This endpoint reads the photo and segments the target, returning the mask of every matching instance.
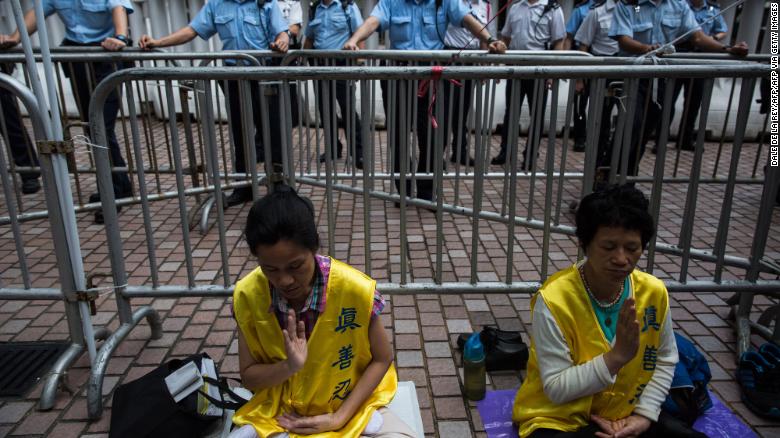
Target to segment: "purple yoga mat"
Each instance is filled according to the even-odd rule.
[[[518,428],[511,422],[514,399],[517,390],[498,390],[486,392],[486,398],[476,404],[486,432],[489,438],[518,438]],[[716,395],[710,392],[713,403],[713,407],[697,420],[694,425],[694,429],[706,434],[709,438],[728,438],[737,437],[752,438],[757,436],[752,429],[743,423],[739,417],[732,412],[718,399]]]

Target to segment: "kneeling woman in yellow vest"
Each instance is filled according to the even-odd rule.
[[[356,269],[331,258],[318,255],[319,240],[314,219],[314,208],[309,200],[298,195],[292,188],[281,186],[254,204],[249,213],[245,229],[245,237],[251,252],[260,266],[237,283],[233,297],[234,314],[239,328],[238,335],[240,371],[243,385],[254,392],[253,398],[236,413],[232,421],[241,427],[230,436],[253,437],[356,437],[365,435],[379,437],[414,437],[408,427],[384,407],[392,400],[397,388],[397,375],[393,363],[393,353],[379,316],[385,303],[375,288],[376,282]]]
[[[637,262],[655,232],[654,222],[648,211],[648,202],[642,192],[629,185],[610,187],[586,196],[579,205],[576,217],[576,235],[586,255],[585,260],[550,277],[531,300],[532,316],[531,348],[527,376],[516,397],[512,419],[518,423],[521,437],[617,437],[654,436],[662,403],[668,394],[677,360],[677,354],[666,288],[660,279],[636,269]]]

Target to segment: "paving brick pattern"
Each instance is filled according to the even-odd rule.
[[[73,393],[59,390],[54,410],[40,413],[33,408],[40,395],[40,384],[21,400],[0,400],[0,436],[107,437],[111,412],[111,393],[116,386],[144,375],[161,362],[201,351],[209,352],[225,375],[238,376],[236,329],[228,299],[186,297],[133,299],[133,306],[150,305],[158,311],[163,323],[163,338],[149,341],[150,329],[143,321],[118,348],[108,367],[104,388],[106,410],[98,422],[86,422],[86,385],[89,369],[86,354],[68,371],[67,382]],[[486,436],[475,405],[461,397],[462,363],[454,341],[459,334],[488,325],[527,332],[530,321],[530,297],[526,294],[422,294],[415,296],[391,295],[381,319],[394,345],[400,379],[415,382],[427,436],[454,437]],[[332,201],[335,208],[333,256],[365,270],[365,247],[370,249],[371,275],[380,282],[401,281],[401,256],[407,257],[406,281],[429,282],[435,279],[437,223],[432,212],[410,208],[406,215],[407,254],[400,254],[400,212],[390,203],[371,199],[370,230],[364,228],[362,197],[336,192]],[[730,293],[675,293],[671,301],[675,328],[694,340],[707,357],[713,372],[712,390],[762,436],[780,436],[780,424],[753,415],[740,400],[739,388],[734,380],[735,337],[726,302]],[[470,257],[477,257],[476,278],[481,281],[504,281],[507,271],[507,225],[496,222],[480,221],[476,251],[472,247],[472,226],[470,217],[445,214],[442,229],[442,281],[470,281]],[[0,341],[67,340],[68,334],[62,302],[0,302]],[[176,200],[151,203],[157,280],[162,285],[183,285],[188,283],[179,206]],[[129,284],[151,285],[153,271],[140,207],[132,206],[121,211],[120,224]],[[47,221],[28,221],[20,226],[33,287],[57,287],[58,277]],[[727,248],[729,254],[748,256],[761,192],[760,186],[737,186]],[[544,268],[541,231],[516,226],[510,273],[515,280],[538,281]],[[223,270],[219,235],[214,227],[205,236],[196,231],[190,233],[194,277],[196,284],[223,284]],[[708,249],[714,243],[725,187],[716,185],[703,188],[698,198],[693,246]],[[231,283],[255,266],[241,239],[241,230],[248,207],[227,209],[225,216],[228,278]],[[80,214],[78,224],[86,272],[110,272],[104,227],[92,224],[90,215]],[[668,184],[664,187],[658,241],[677,243],[687,186]],[[10,227],[0,227],[0,278],[3,285],[20,285],[23,281]],[[552,235],[546,271],[548,275],[576,260],[578,247],[571,236]],[[517,184],[517,216],[544,212],[544,181],[536,180],[533,193],[527,180]],[[324,253],[329,248],[325,190],[304,186],[300,191],[312,199],[317,209]],[[107,292],[98,299],[94,325],[114,330],[118,327],[114,297]],[[473,207],[473,181],[444,184],[445,196],[450,203]],[[655,253],[654,273],[665,280],[679,278],[680,257]],[[489,180],[484,188],[483,209],[503,213],[502,180]],[[489,389],[518,388],[523,373],[502,372],[489,374]],[[767,259],[780,259],[780,211],[773,211],[773,229],[766,243]],[[566,204],[580,195],[579,182],[565,182],[559,222],[572,224]],[[758,146],[750,143],[743,147],[738,176],[750,177]],[[713,279],[714,264],[691,260],[688,279]],[[151,190],[169,190],[174,187],[171,175],[163,175],[158,183],[152,175],[147,181]],[[42,196],[25,197],[23,212],[44,208]],[[708,144],[703,170],[713,172],[716,144]],[[583,154],[569,153],[566,169],[581,170]],[[775,301],[759,296],[754,305],[754,319]],[[734,267],[723,270],[723,279],[741,278],[745,272]],[[654,157],[648,154],[642,164],[642,175],[653,173]],[[680,156],[680,169],[690,169],[692,154],[683,151]],[[723,176],[731,155],[725,148],[718,173]],[[90,177],[79,177],[85,194],[95,187]],[[153,135],[164,145],[162,129],[155,129]],[[391,184],[377,182],[375,188],[389,190]],[[676,157],[668,157],[669,173]],[[194,198],[187,198],[188,209],[194,205]],[[492,156],[498,143],[494,137]],[[762,342],[754,335],[754,346]]]

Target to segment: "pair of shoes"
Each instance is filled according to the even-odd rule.
[[[525,369],[529,355],[528,347],[523,341],[520,332],[516,331],[507,331],[487,326],[486,325],[480,333],[480,339],[485,347],[486,355],[486,371],[514,370]],[[466,341],[473,334],[469,333],[459,335],[457,342],[458,347],[462,349]]]
[[[461,165],[466,166],[474,167],[475,166],[475,162],[474,158],[468,157],[467,153],[462,153],[459,161]],[[454,163],[458,163],[458,158],[453,154],[450,158],[450,162]]]
[[[690,151],[694,151],[695,149],[694,145],[690,142],[684,142],[679,145],[679,149],[681,150]]]
[[[227,208],[245,203],[252,200],[252,193],[250,189],[246,188],[238,188],[233,191],[228,197],[224,198],[224,202],[225,208]]]
[[[497,156],[491,159],[490,165],[504,165],[506,162],[506,152],[505,150],[501,150]]]
[[[578,152],[584,152],[586,148],[586,142],[583,140],[575,140],[574,146],[573,147],[573,151]]]
[[[94,224],[104,224],[105,220],[102,208],[99,209],[94,212]],[[96,192],[97,193],[92,193],[89,197],[89,203],[100,203],[101,201],[100,194]],[[114,199],[118,199],[132,196],[132,194],[116,194]],[[121,206],[117,205],[116,208],[117,213],[121,212],[122,208]]]
[[[33,194],[39,191],[41,187],[40,182],[38,178],[31,178],[27,179],[22,180],[21,190],[23,194]]]
[[[742,390],[741,398],[749,409],[758,415],[776,419],[780,419],[780,384],[778,380],[780,361],[773,363],[769,360],[775,361],[779,359],[773,355],[777,350],[777,345],[771,347],[761,346],[767,354],[761,352],[747,351],[741,356],[736,373],[737,380]]]
[[[326,153],[322,153],[319,158],[319,162],[321,163],[325,163],[327,161],[327,157]],[[333,160],[342,158],[342,151],[340,150],[337,151],[337,156],[336,158],[332,158]]]

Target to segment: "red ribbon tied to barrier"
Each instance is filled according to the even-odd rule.
[[[424,98],[428,91],[428,87],[432,87],[432,95],[428,110],[428,115],[431,121],[431,124],[434,129],[438,129],[438,123],[434,114],[433,111],[437,96],[437,88],[435,84],[441,77],[445,67],[443,66],[433,66],[431,69],[431,79],[425,80],[419,84],[417,96],[419,98]],[[462,87],[462,84],[456,80],[452,79],[449,81],[457,87]]]

